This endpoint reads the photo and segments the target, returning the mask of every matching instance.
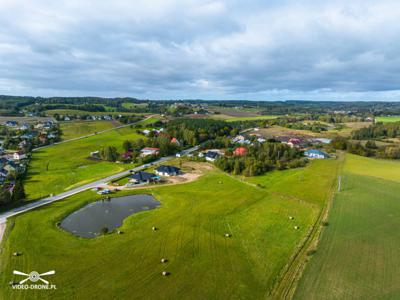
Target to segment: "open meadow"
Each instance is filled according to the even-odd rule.
[[[74,121],[70,122],[60,122],[60,129],[63,131],[61,136],[62,140],[67,140],[87,135],[95,133],[101,131],[113,128],[117,125],[119,125],[118,123],[111,121]]]
[[[27,178],[25,180],[25,189],[29,200],[37,199],[47,196],[52,193],[56,194],[77,186],[81,185],[133,167],[131,164],[120,164],[109,162],[88,159],[90,152],[96,151],[106,146],[115,146],[122,152],[122,143],[128,139],[132,140],[143,136],[138,135],[135,130],[129,127],[125,127],[100,134],[83,139],[60,144],[34,151],[32,157],[28,170]]]
[[[143,190],[118,192],[120,196],[130,193],[152,194],[162,205],[154,210],[135,214],[125,219],[121,229],[124,234],[113,233],[93,239],[78,238],[58,228],[56,224],[73,211],[101,197],[90,190],[9,220],[7,232],[2,244],[0,274],[0,298],[9,299],[52,299],[259,299],[270,298],[270,293],[315,222],[329,196],[330,188],[335,180],[338,162],[334,160],[314,162],[305,168],[272,173],[257,179],[261,186],[228,175],[217,170],[212,170],[193,182],[170,186],[161,186]],[[39,291],[13,290],[7,283],[16,279],[12,274],[12,270],[37,270],[41,272],[55,269],[56,273],[51,279],[51,283],[57,285],[57,290]],[[166,278],[160,274],[164,269],[171,273]],[[15,251],[21,252],[22,256],[14,257],[10,254]],[[169,259],[166,264],[159,263],[162,257]],[[152,232],[152,226],[160,229]],[[225,237],[225,233],[230,233],[232,237]],[[320,176],[323,169],[326,176]]]
[[[385,123],[392,122],[399,122],[400,120],[400,116],[380,116],[382,117],[377,117],[375,118],[376,122],[381,122]]]
[[[336,194],[329,217],[329,225],[324,229],[320,243],[316,252],[311,259],[300,282],[294,299],[400,299],[400,275],[398,250],[400,246],[400,235],[396,233],[400,223],[400,163],[366,158],[347,154],[342,176],[341,191]]]

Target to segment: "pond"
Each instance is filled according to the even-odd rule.
[[[133,214],[142,211],[153,209],[159,206],[160,204],[153,196],[144,194],[113,198],[93,202],[69,215],[61,222],[60,227],[79,237],[92,238],[99,236],[103,228],[107,228],[110,231],[121,226],[124,219]]]

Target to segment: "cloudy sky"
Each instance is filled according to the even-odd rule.
[[[236,0],[225,1],[191,0],[184,1],[170,0],[0,0],[0,94],[55,96],[129,96],[153,99],[238,99],[261,100],[307,99],[316,100],[400,100],[400,1],[348,0],[344,1]]]

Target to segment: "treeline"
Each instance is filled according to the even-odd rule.
[[[394,122],[392,123],[377,123],[365,128],[361,128],[352,132],[352,138],[358,140],[370,139],[393,138],[400,136],[400,122]]]
[[[106,112],[106,108],[102,105],[96,104],[84,104],[80,105],[62,104],[47,104],[49,105],[44,105],[42,106],[43,110],[60,109],[64,109],[79,110],[91,112]]]
[[[369,140],[364,143],[358,141],[354,142],[343,137],[337,137],[331,141],[331,146],[335,149],[340,150],[344,150],[350,153],[362,156],[370,157],[374,157],[386,159],[400,159],[400,147],[396,145],[387,145],[378,147],[374,140]]]
[[[260,175],[275,169],[284,170],[282,169],[301,167],[306,164],[306,159],[302,157],[303,153],[295,148],[288,147],[288,145],[277,142],[267,142],[262,144],[256,144],[253,146],[247,148],[247,154],[243,156],[224,156],[219,158],[215,161],[215,165],[222,170],[231,173],[235,175],[254,176]]]

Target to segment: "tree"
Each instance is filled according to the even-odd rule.
[[[2,205],[6,205],[10,203],[12,199],[11,198],[11,192],[10,194],[9,190],[1,190],[0,193],[0,204]]]
[[[122,147],[123,145],[123,149],[127,152],[133,149],[133,143],[131,141],[127,140],[125,142],[124,140]]]
[[[100,150],[100,157],[104,160],[109,161],[111,162],[116,161],[119,156],[119,155],[116,148],[111,146],[107,146]]]
[[[23,184],[22,184],[21,180],[18,180],[15,184],[13,191],[12,198],[13,202],[21,201],[22,200],[26,198],[26,196]]]

